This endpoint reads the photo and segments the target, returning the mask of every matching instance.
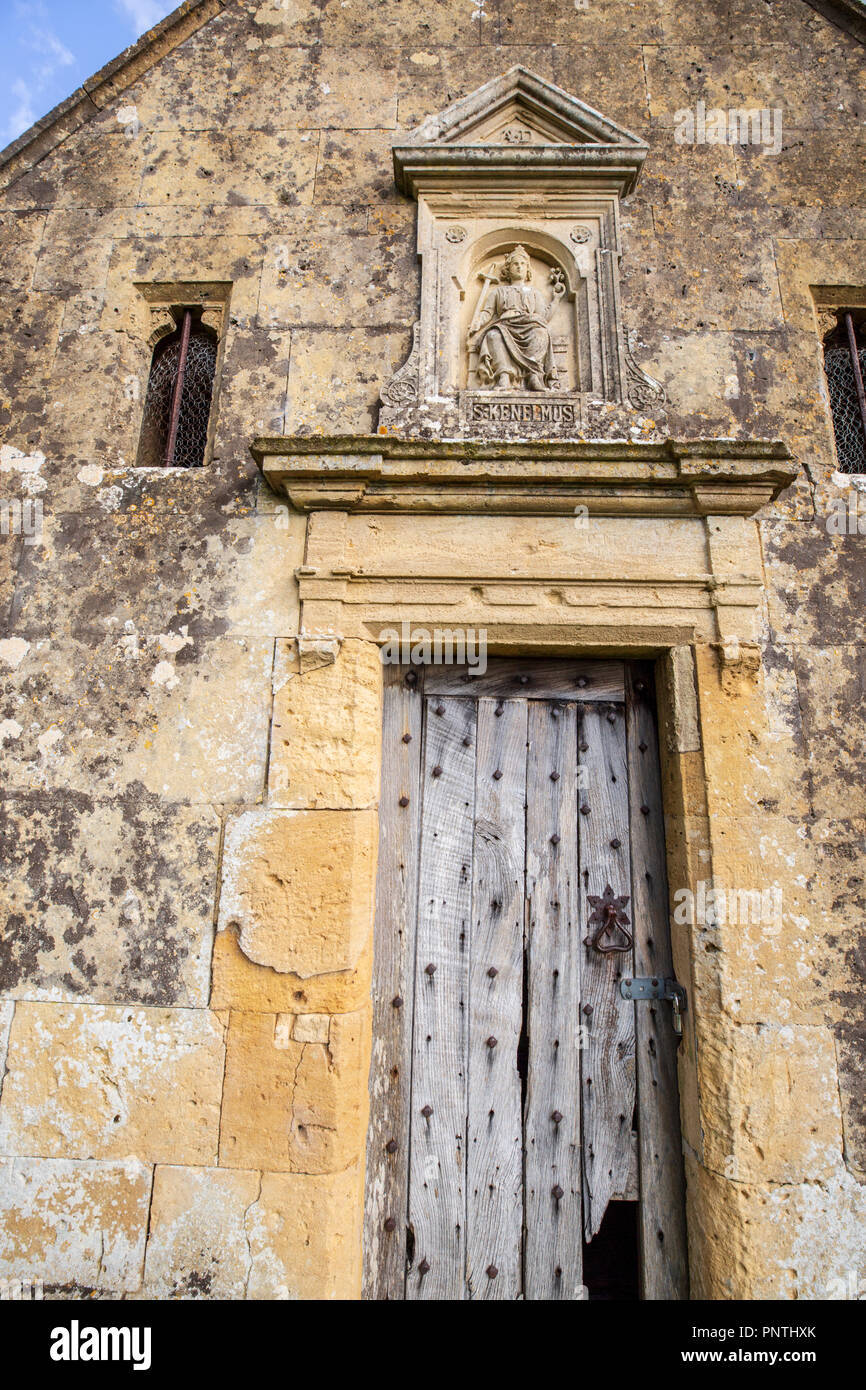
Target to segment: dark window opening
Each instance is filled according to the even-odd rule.
[[[588,1291],[589,1301],[637,1301],[640,1297],[638,1234],[638,1202],[614,1200],[609,1203],[600,1228],[591,1242],[583,1246],[583,1282]]]
[[[866,340],[863,311],[840,310],[838,327],[828,335],[824,345],[824,364],[830,400],[839,471],[849,474],[866,474],[866,393],[863,388],[866,377]]]
[[[195,468],[204,464],[213,395],[218,346],[215,334],[200,322],[200,314],[189,309],[182,311],[177,330],[159,343],[154,351],[144,409],[137,461],[138,466]]]

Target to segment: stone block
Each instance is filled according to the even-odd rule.
[[[370,1028],[369,1010],[331,1017],[327,1042],[305,1042],[289,1036],[282,1015],[231,1013],[228,1034],[220,1149],[220,1166],[315,1174],[337,1172],[356,1162],[363,1152],[368,1110],[367,1082],[370,1054]]]
[[[213,957],[211,1007],[216,1010],[236,1009],[242,1012],[261,1012],[278,1014],[318,1012],[325,1013],[350,1013],[362,1008],[369,999],[372,973],[372,935],[352,969],[332,971],[310,977],[302,977],[292,972],[282,973],[252,961],[241,951],[236,930],[223,930],[216,933]]]
[[[14,998],[207,1007],[210,985],[210,967],[220,825],[214,811],[171,807],[133,787],[125,796],[106,801],[75,793],[37,793],[0,797],[0,842],[4,847],[4,878],[0,890],[5,927],[0,945],[0,993]]]
[[[299,329],[292,334],[292,356],[289,375],[286,434],[305,433],[337,434],[351,431],[374,433],[378,422],[378,394],[381,386],[406,357],[410,335],[408,322],[391,332],[375,332],[352,329]],[[344,192],[337,201],[344,201]]]
[[[331,971],[347,971],[357,963],[372,934],[377,842],[377,816],[375,811],[281,811],[267,807],[246,812],[229,821],[225,834],[220,926],[238,925],[241,950],[252,962],[307,979]]]
[[[135,1158],[141,1162],[213,1163],[216,1158],[225,1049],[221,1018],[204,1010],[123,1008],[87,1005],[60,1005],[17,1002],[9,1039],[7,1072],[0,1101],[0,1154],[83,1159]]]
[[[704,1161],[710,1169],[740,1183],[793,1183],[822,1180],[841,1170],[842,1163],[842,1132],[836,1062],[832,1036],[828,1029],[815,1027],[705,1025],[698,1043],[698,1063],[704,1137]]]
[[[168,622],[157,631],[141,632],[133,616],[123,620],[121,610],[106,615],[96,644],[82,630],[77,637],[22,639],[28,651],[11,673],[0,665],[0,718],[20,724],[23,732],[4,748],[6,786],[10,789],[67,789],[87,795],[123,793],[134,784],[169,801],[200,803],[255,802],[264,787],[271,698],[272,639],[194,637],[195,620]]]
[[[0,1161],[0,1278],[64,1287],[70,1297],[95,1292],[104,1297],[136,1292],[142,1281],[151,1189],[151,1170],[132,1157],[120,1162],[76,1162],[63,1159],[19,1158]]]
[[[809,763],[814,811],[835,820],[842,811],[846,817],[863,817],[866,813],[866,757],[862,732],[863,721],[866,716],[866,653],[862,645],[852,642],[843,645],[801,649],[796,653],[795,661]],[[838,636],[854,636],[846,632]]]
[[[249,1215],[261,1192],[261,1173],[240,1170],[160,1165],[155,1170],[143,1293],[146,1297],[158,1299],[244,1299],[251,1268]]]
[[[835,1300],[863,1298],[862,1252],[859,1237],[866,1212],[864,1188],[843,1170],[824,1180],[763,1187],[732,1181],[704,1168],[687,1154],[686,1167],[691,1288],[692,1300]]]
[[[363,1181],[360,1163],[339,1174],[311,1175],[161,1166],[156,1169],[144,1293],[152,1298],[307,1300],[343,1299],[359,1297]]]
[[[172,205],[202,208],[241,202],[274,206],[312,203],[318,143],[295,132],[236,131],[223,129],[218,131],[154,133],[142,140],[148,154],[138,200],[156,205],[170,201]]]
[[[361,808],[378,803],[381,754],[382,668],[378,646],[349,639],[342,644],[336,662],[312,667],[308,657],[299,657],[296,643],[278,643],[274,682],[275,692],[269,772],[269,794],[272,804],[300,809],[353,807]]]

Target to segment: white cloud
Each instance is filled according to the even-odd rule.
[[[12,86],[12,91],[15,101],[11,114],[0,136],[0,144],[5,145],[12,142],[35,122],[37,115],[33,102],[31,90],[23,80],[17,79]]]
[[[33,26],[24,41],[27,47],[37,52],[41,59],[34,69],[33,80],[41,86],[50,82],[59,70],[74,65],[76,61],[75,57],[51,31],[45,28]]]
[[[44,110],[45,102],[39,100],[41,94],[51,86],[59,72],[76,64],[75,56],[50,29],[44,5],[37,3],[26,5],[18,3],[15,10],[27,26],[21,37],[21,47],[36,54],[31,66],[11,85],[15,103],[5,126],[0,133],[0,143],[5,144],[15,139],[32,125],[37,117],[37,109]]]
[[[131,21],[135,36],[138,37],[162,20],[175,6],[167,0],[164,4],[159,0],[115,0],[117,9],[126,15]]]

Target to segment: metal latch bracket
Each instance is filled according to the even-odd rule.
[[[673,1007],[673,1028],[678,1037],[682,1035],[682,1016],[687,1010],[688,1005],[686,989],[675,980],[667,977],[626,977],[621,980],[619,988],[622,998],[636,1002],[651,1000],[669,1000]]]

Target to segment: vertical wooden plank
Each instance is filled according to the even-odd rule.
[[[634,1005],[637,1037],[637,1082],[639,1106],[640,1233],[643,1298],[651,1300],[687,1300],[689,1291],[682,1154],[677,1077],[677,1044],[671,1021],[671,1004],[647,1001]],[[669,911],[664,842],[664,827],[652,671],[646,663],[628,663],[627,674],[628,746],[632,867],[632,894],[635,928],[635,975],[673,977],[669,927]]]
[[[583,1190],[584,1231],[587,1242],[597,1233],[611,1196],[627,1188],[635,1091],[634,1006],[619,996],[619,978],[633,970],[633,952],[603,955],[583,941],[596,930],[587,923],[592,910],[587,895],[602,896],[608,883],[616,896],[631,896],[629,849],[629,803],[624,705],[582,705],[579,741],[581,784],[578,818],[580,845],[581,906],[581,1020],[586,1027],[582,1052]],[[624,908],[630,922],[634,920],[631,900]],[[612,931],[605,940],[620,943],[620,934]]]
[[[467,1289],[471,1299],[516,1299],[522,1291],[523,1162],[522,1087],[517,1061],[522,1029],[523,990],[527,708],[525,700],[480,699],[478,705],[468,1046]]]
[[[409,1223],[414,1243],[413,1256],[407,1275],[406,1298],[429,1300],[465,1298],[466,1154],[466,1058],[471,916],[476,706],[472,700],[433,698],[425,701],[425,729],[422,780],[423,791],[413,1025],[409,1205]]]
[[[529,709],[527,787],[527,893],[529,900],[527,944],[529,1061],[525,1113],[525,1298],[533,1300],[575,1299],[582,1296],[582,1239],[580,1118],[580,963],[583,950],[580,942],[577,810],[577,709],[575,704],[533,702]]]
[[[421,671],[414,686],[406,684],[407,667],[384,667],[384,700],[373,994],[373,1048],[370,1077],[371,1115],[367,1146],[364,1258],[364,1297],[370,1299],[403,1299],[406,1262],[412,1000],[417,899],[422,723]]]

